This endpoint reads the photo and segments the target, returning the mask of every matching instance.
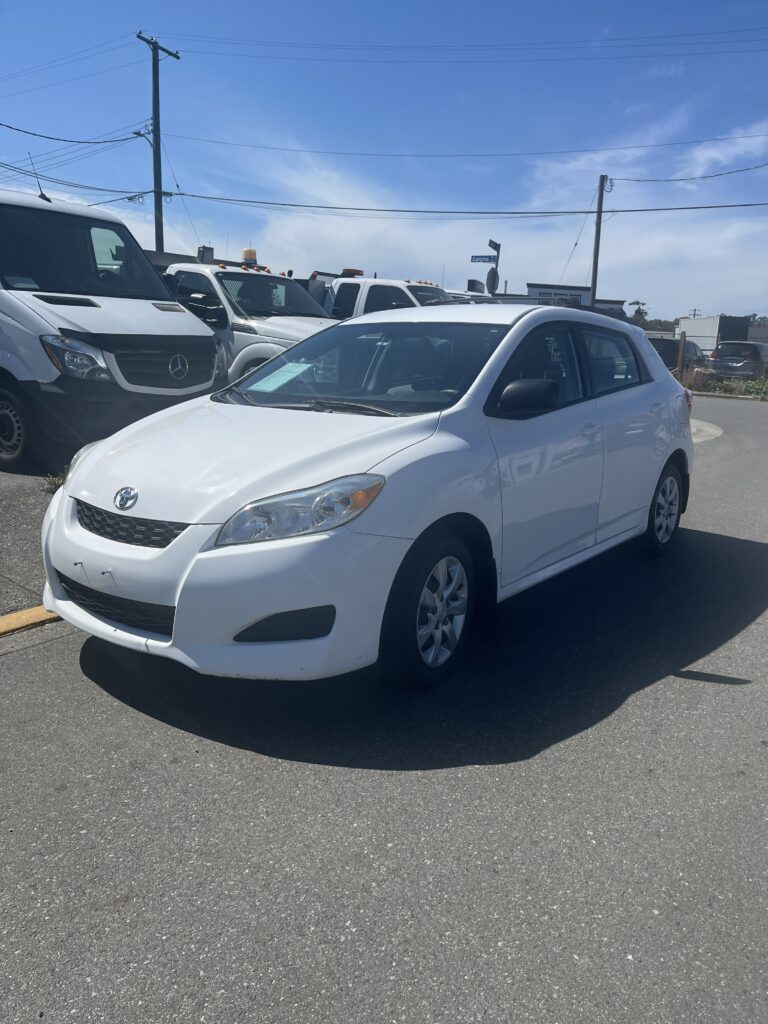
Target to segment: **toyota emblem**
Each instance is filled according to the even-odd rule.
[[[184,355],[177,353],[172,356],[168,365],[169,371],[172,377],[177,380],[182,380],[187,377],[189,370],[189,364],[187,359]]]
[[[138,492],[135,488],[126,486],[119,489],[114,496],[113,501],[116,508],[123,511],[132,509],[136,505],[138,498]]]

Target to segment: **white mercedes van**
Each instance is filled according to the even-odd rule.
[[[151,413],[211,390],[222,365],[213,331],[172,298],[166,286],[124,224],[112,213],[40,196],[0,191],[0,468],[13,468],[51,441],[73,449],[106,436]]]

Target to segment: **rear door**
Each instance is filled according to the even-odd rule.
[[[604,433],[604,470],[596,539],[598,544],[637,528],[645,522],[650,504],[671,440],[671,414],[666,401],[647,369],[638,350],[628,335],[621,331],[581,324],[580,330],[598,413]]]

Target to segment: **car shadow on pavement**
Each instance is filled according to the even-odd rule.
[[[117,699],[151,717],[210,740],[285,759],[330,765],[385,770],[424,770],[463,765],[505,763],[531,758],[545,749],[601,722],[633,694],[668,676],[682,677],[693,686],[746,685],[750,680],[688,670],[690,666],[732,639],[768,608],[768,544],[682,529],[673,552],[661,560],[647,558],[631,542],[502,604],[498,609],[495,627],[459,678],[442,688],[418,693],[400,692],[370,670],[328,680],[295,683],[235,680],[200,676],[175,663],[89,639],[82,648],[81,667],[86,676]]]

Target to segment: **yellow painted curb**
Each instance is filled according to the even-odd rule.
[[[59,616],[54,613],[47,611],[42,605],[1,616],[0,617],[0,637],[1,637],[58,620]]]

